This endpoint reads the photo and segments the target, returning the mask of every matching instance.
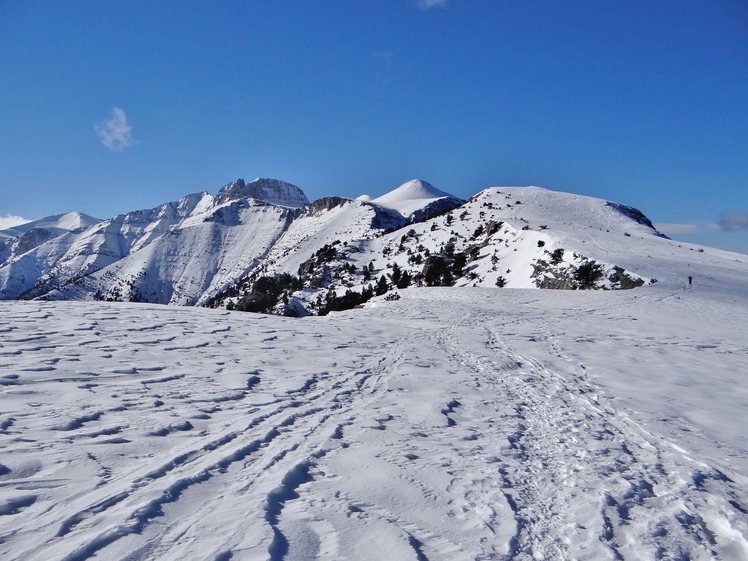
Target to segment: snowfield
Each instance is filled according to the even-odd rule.
[[[26,560],[257,560],[692,559],[748,560],[748,440],[745,428],[748,362],[748,288],[737,264],[731,273],[687,288],[672,281],[626,291],[565,291],[483,288],[408,288],[394,301],[374,298],[365,309],[295,319],[215,310],[126,303],[0,301],[0,558]]]

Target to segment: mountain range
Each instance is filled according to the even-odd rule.
[[[355,199],[331,196],[310,203],[301,188],[275,179],[236,180],[222,187],[215,196],[203,191],[151,209],[136,211],[101,220],[76,212],[44,218],[0,232],[0,299],[92,300],[129,301],[261,311],[289,315],[321,314],[354,306],[376,294],[397,298],[397,291],[414,285],[576,289],[629,289],[661,282],[679,285],[690,276],[705,282],[714,266],[728,269],[728,274],[741,275],[743,270],[730,271],[743,256],[670,240],[659,232],[642,212],[625,204],[534,187],[490,187],[464,201],[416,178],[375,199],[365,195]]]

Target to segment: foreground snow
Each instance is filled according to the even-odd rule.
[[[407,289],[399,301],[377,301],[364,310],[298,319],[146,305],[67,302],[0,302],[0,447],[0,557],[10,559],[329,559],[381,560],[560,559],[748,559],[748,439],[745,435],[748,307],[741,286],[683,291],[657,285],[626,292],[574,292],[484,289]]]

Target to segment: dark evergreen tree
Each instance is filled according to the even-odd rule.
[[[453,277],[446,260],[441,256],[429,256],[424,265],[422,272],[423,280],[427,286],[451,286],[454,281]]]
[[[604,273],[602,265],[598,264],[593,260],[580,264],[574,274],[574,278],[578,282],[579,288],[583,290],[588,289],[594,289],[597,283],[604,277]]]
[[[374,290],[372,285],[370,282],[362,291],[362,297],[367,301],[373,297],[374,295]]]
[[[398,289],[402,289],[406,288],[411,285],[412,280],[407,270],[402,272],[399,280],[396,284]]]
[[[564,249],[562,248],[558,248],[551,253],[550,262],[554,265],[559,265],[563,260],[564,253]]]
[[[388,285],[386,277],[382,275],[379,280],[376,287],[376,295],[381,295],[385,294],[388,290]]]
[[[240,299],[235,308],[235,310],[262,313],[270,313],[279,302],[282,295],[288,294],[301,289],[303,286],[300,279],[287,273],[270,276],[263,276],[256,280],[250,292]],[[284,301],[289,297],[286,295]]]
[[[397,263],[394,263],[392,267],[392,272],[390,276],[393,284],[397,285],[400,280],[402,272],[401,268],[399,267]]]
[[[465,265],[467,261],[467,258],[465,254],[461,252],[461,253],[454,254],[454,258],[452,264],[452,273],[456,276],[461,276]]]

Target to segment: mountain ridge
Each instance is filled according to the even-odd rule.
[[[129,301],[233,308],[254,307],[255,286],[262,277],[292,282],[264,303],[263,311],[294,315],[317,314],[364,301],[378,294],[396,296],[396,291],[412,285],[574,289],[628,289],[664,280],[670,284],[688,275],[684,263],[672,253],[720,266],[733,257],[710,250],[707,260],[703,248],[671,241],[656,230],[644,213],[621,203],[533,187],[489,187],[465,202],[419,179],[412,180],[377,198],[324,197],[310,203],[300,188],[276,179],[257,179],[247,183],[240,179],[222,186],[215,197],[204,191],[149,209],[135,211],[72,230],[51,231],[21,245],[22,235],[0,241],[0,299],[55,299]],[[648,252],[655,255],[651,262],[641,257]]]

